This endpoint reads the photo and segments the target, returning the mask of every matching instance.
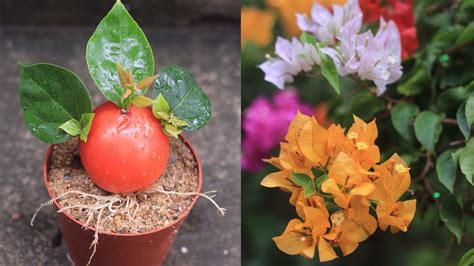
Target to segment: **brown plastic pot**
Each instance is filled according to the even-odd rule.
[[[180,226],[187,216],[194,205],[198,197],[196,195],[188,208],[176,221],[165,227],[150,232],[131,234],[126,234],[103,232],[99,232],[99,240],[96,252],[92,258],[91,265],[109,266],[140,266],[161,265],[165,258],[174,240]],[[84,228],[83,224],[66,213],[58,213],[59,225],[69,251],[70,256],[74,262],[76,266],[82,266],[87,264],[92,252],[89,248],[93,239],[94,229],[88,226]],[[198,186],[197,191],[200,192],[202,183],[202,168],[198,156],[189,142],[180,134],[180,137],[190,149],[194,156],[198,169]],[[51,145],[48,150],[44,162],[44,179],[46,187],[51,198],[54,198],[48,184],[48,164],[54,145]],[[55,199],[54,204],[59,210],[60,206]]]

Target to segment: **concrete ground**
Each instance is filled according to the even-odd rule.
[[[231,24],[219,26],[201,26],[175,30],[152,28],[143,29],[153,47],[157,69],[168,64],[176,64],[188,67],[210,98],[213,106],[213,116],[210,123],[204,128],[186,135],[197,150],[203,165],[204,178],[203,191],[218,190],[217,201],[229,211],[225,217],[218,215],[215,208],[206,200],[200,199],[183,225],[164,265],[240,265],[240,73],[240,61],[239,26]],[[8,26],[0,28],[0,175],[0,193],[2,210],[0,214],[0,265],[68,265],[66,248],[60,237],[53,207],[45,208],[38,216],[34,227],[28,225],[32,215],[39,204],[49,199],[44,187],[42,174],[43,158],[47,145],[34,138],[24,125],[18,98],[18,73],[16,62],[20,61],[25,64],[47,62],[60,65],[72,70],[80,76],[92,94],[95,106],[104,101],[89,75],[85,60],[85,46],[94,28],[29,28]]]

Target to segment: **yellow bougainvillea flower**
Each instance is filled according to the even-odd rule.
[[[243,7],[241,10],[241,47],[244,47],[247,43],[251,42],[258,46],[263,47],[269,45],[272,40],[273,35],[272,35],[275,19],[272,12],[252,7]]]
[[[365,170],[352,158],[343,152],[340,152],[336,159],[329,170],[328,178],[321,186],[323,192],[331,194],[334,198],[334,202],[341,207],[345,209],[349,208],[349,204],[354,196],[366,197],[375,191],[375,187],[368,177],[374,173]],[[364,200],[365,204],[369,204],[367,200]]]
[[[275,9],[279,14],[282,20],[282,24],[285,31],[288,36],[298,36],[301,32],[297,24],[296,19],[296,13],[309,14],[312,6],[315,1],[313,0],[266,0],[267,4]],[[343,5],[347,0],[316,0],[319,4],[324,6],[329,9],[331,9],[333,4]]]
[[[356,116],[354,114],[354,123],[345,136],[353,143],[353,148],[351,154],[352,157],[359,161],[362,166],[366,169],[370,168],[376,163],[380,161],[380,155],[379,148],[375,144],[375,140],[378,136],[378,132],[375,119],[368,124]]]
[[[315,248],[318,243],[320,238],[325,234],[330,225],[327,213],[320,209],[310,207],[306,207],[304,210],[305,221],[304,222],[299,219],[293,219],[290,221],[282,235],[273,238],[278,248],[282,251],[293,256],[299,254],[308,258],[313,258],[315,253]]]
[[[371,195],[371,199],[378,201],[385,201],[396,202],[408,189],[411,183],[411,179],[409,169],[404,161],[395,153],[393,156],[381,165],[375,165],[374,168],[379,178],[375,179],[373,182],[376,187],[376,191]]]
[[[398,232],[400,230],[404,232],[408,231],[408,225],[410,224],[414,217],[416,209],[416,199],[399,202],[386,202],[382,201],[377,203],[376,211],[378,219],[379,226],[384,232],[390,225],[391,232],[394,233]]]

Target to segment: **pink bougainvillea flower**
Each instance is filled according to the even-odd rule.
[[[300,101],[296,90],[289,89],[289,90],[275,92],[271,99],[260,97],[256,98],[252,104],[245,110],[242,124],[244,136],[242,143],[242,168],[249,171],[259,171],[263,166],[262,159],[268,156],[272,149],[276,147],[283,139],[290,123],[293,119],[298,110],[303,113],[309,115],[313,115],[315,111],[321,116],[322,121],[326,121],[325,114],[325,107],[316,109]]]

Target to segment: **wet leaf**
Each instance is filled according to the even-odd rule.
[[[80,134],[81,132],[81,126],[80,122],[75,119],[71,119],[59,126],[59,128],[63,130],[67,133],[72,136],[76,136]]]
[[[19,64],[20,72],[20,99],[23,110],[24,119],[27,126],[33,134],[41,140],[47,143],[59,143],[63,142],[71,136],[59,127],[72,119],[80,121],[82,114],[92,112],[92,105],[89,93],[80,78],[72,72],[62,67],[50,64],[41,63],[27,66]]]
[[[107,99],[108,99],[123,108],[121,99],[124,92],[117,74],[117,64],[119,64],[125,69],[130,70],[134,80],[141,80],[154,74],[154,61],[151,48],[143,32],[127,11],[123,4],[118,0],[110,11],[103,19],[90,39],[87,45],[86,54],[87,64],[91,75],[97,86]]]
[[[84,141],[85,142],[87,142],[87,138],[88,134],[89,134],[93,119],[95,115],[94,113],[86,113],[81,115],[81,124],[80,139]]]
[[[153,95],[156,96],[162,94],[168,103],[171,113],[187,122],[189,124],[184,129],[191,131],[202,127],[209,122],[211,114],[211,105],[209,100],[188,71],[181,67],[177,66],[168,66],[161,69],[159,76],[154,85],[153,90]]]

